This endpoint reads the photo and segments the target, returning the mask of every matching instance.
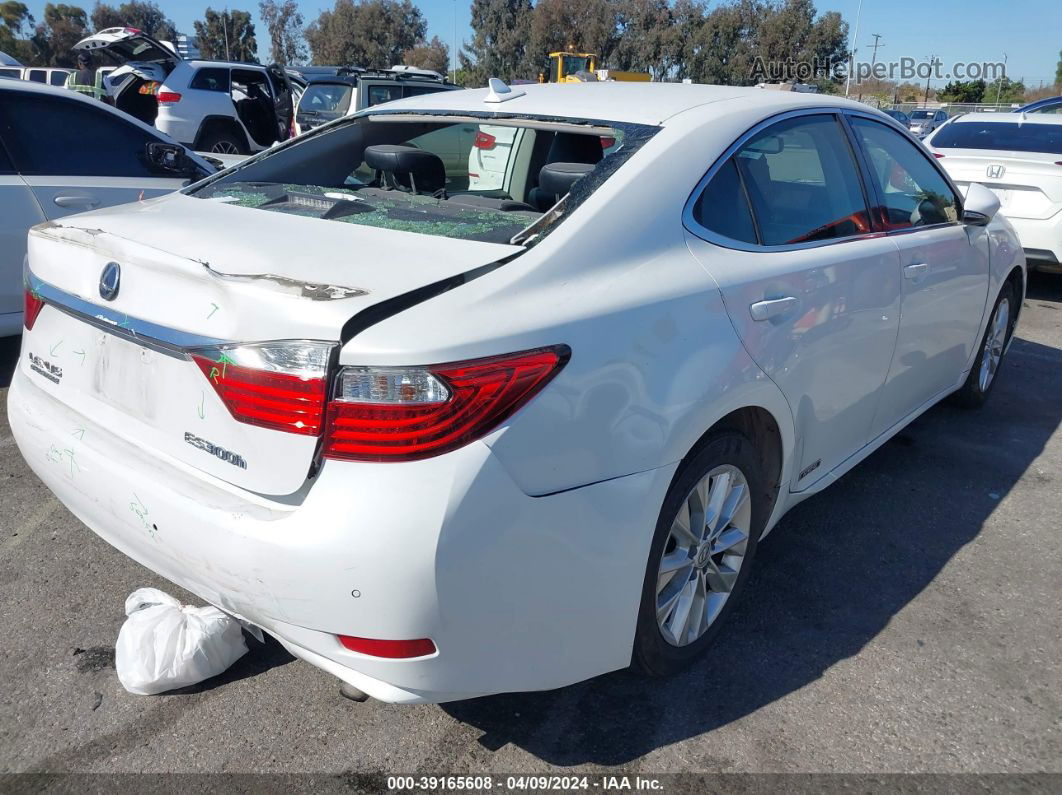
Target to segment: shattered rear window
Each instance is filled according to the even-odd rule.
[[[461,239],[501,243],[532,242],[565,217],[625,162],[659,128],[616,123],[514,117],[510,122],[491,113],[483,118],[429,114],[379,113],[346,118],[247,161],[186,191],[197,198],[259,210],[321,220]],[[575,184],[557,187],[556,180],[546,183],[549,193],[539,183],[544,166],[574,162],[584,167]],[[405,154],[396,163],[414,162],[428,166],[423,171],[405,170],[403,166],[380,166],[379,151],[397,147]]]

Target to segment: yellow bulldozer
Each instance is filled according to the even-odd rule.
[[[539,82],[560,83],[576,83],[605,81],[650,82],[650,73],[598,69],[597,64],[599,56],[593,53],[584,53],[563,51],[549,53],[549,68],[548,79],[545,73],[539,74]]]

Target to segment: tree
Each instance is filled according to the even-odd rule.
[[[535,79],[545,59],[545,54],[533,53],[529,48],[533,10],[530,0],[471,0],[471,23],[474,34],[471,42],[459,54],[463,84],[467,86],[483,86],[491,76],[509,81],[519,78]]]
[[[202,57],[206,59],[221,59],[257,63],[257,45],[254,26],[249,12],[239,10],[218,12],[208,7],[202,21],[194,21],[195,36]]]
[[[938,99],[951,103],[978,103],[983,102],[986,91],[986,84],[984,80],[966,81],[968,82],[956,81],[949,82],[938,94]]]
[[[1055,82],[1056,86],[1062,87],[1062,50],[1060,50],[1059,55],[1059,60],[1057,63],[1056,69]]]
[[[620,70],[649,72],[658,80],[665,77],[671,66],[672,16],[667,0],[618,0],[615,4],[615,24],[614,43],[609,53],[608,66]]]
[[[450,54],[449,47],[436,36],[433,36],[430,42],[422,42],[403,53],[402,63],[413,67],[432,70],[443,74],[447,73],[450,67]]]
[[[304,18],[295,0],[262,0],[259,4],[260,15],[270,34],[271,58],[277,64],[296,64],[306,59],[306,47],[302,32]]]
[[[44,9],[43,21],[37,26],[31,41],[34,49],[36,62],[45,65],[72,67],[76,63],[72,47],[88,33],[88,18],[85,10],[77,6],[47,3]]]
[[[323,12],[305,31],[314,64],[359,66],[367,68],[387,68],[400,62],[404,53],[424,40],[428,28],[422,13],[410,0],[336,0],[333,10]]]
[[[1014,81],[1004,76],[1000,79],[990,84],[985,91],[984,102],[1009,104],[1023,102],[1025,93],[1025,85],[1020,81]]]
[[[7,53],[21,62],[29,64],[35,59],[33,49],[27,36],[31,35],[34,28],[35,22],[26,5],[16,0],[6,0],[0,3],[0,51]]]
[[[608,0],[537,0],[532,16],[529,61],[544,65],[549,52],[573,49],[578,52],[587,52],[599,54],[602,64],[609,64],[616,33],[616,17],[615,2]]]
[[[158,5],[148,0],[131,0],[116,7],[97,2],[91,14],[92,27],[97,31],[110,27],[130,27],[137,28],[153,38],[165,41],[174,41],[176,34],[175,23],[169,19]]]

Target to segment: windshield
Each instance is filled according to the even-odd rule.
[[[924,120],[932,118],[933,114],[933,111],[927,110],[915,110],[911,112],[910,117],[913,120]]]
[[[659,128],[633,125],[530,119],[489,119],[413,114],[381,114],[347,117],[282,148],[250,159],[233,171],[188,189],[189,195],[269,212],[298,215],[321,220],[487,242],[527,242],[571,212]]]
[[[303,112],[316,111],[343,114],[349,109],[354,86],[347,84],[312,84],[307,87],[299,104],[299,110]]]
[[[1056,155],[1062,153],[1062,124],[1046,124],[988,121],[959,121],[941,128],[932,142],[934,148],[958,148],[1036,152]]]

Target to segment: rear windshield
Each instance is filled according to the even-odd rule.
[[[463,239],[504,243],[531,243],[564,218],[657,131],[656,127],[575,120],[481,118],[380,112],[372,115],[348,116],[277,150],[269,151],[186,191],[190,196],[261,210],[336,222]]]
[[[933,148],[961,148],[991,150],[1021,151],[1054,154],[1062,154],[1062,125],[989,121],[958,121],[942,128],[932,140]]]
[[[911,112],[910,117],[913,120],[920,120],[932,118],[935,112],[928,110],[915,110]]]
[[[349,108],[353,91],[353,86],[346,84],[311,84],[306,88],[299,105],[299,111],[334,112],[340,114],[346,113]]]

